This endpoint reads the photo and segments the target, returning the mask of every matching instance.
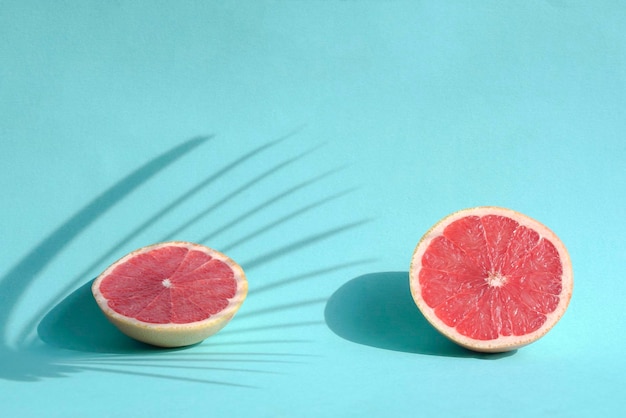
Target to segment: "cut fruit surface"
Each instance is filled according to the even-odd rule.
[[[417,245],[412,258],[410,270],[410,285],[413,298],[427,320],[443,334],[460,345],[476,351],[495,352],[509,351],[530,343],[540,338],[558,322],[568,306],[573,288],[573,275],[569,255],[564,245],[554,233],[539,222],[513,210],[495,207],[477,207],[456,212],[441,220],[426,233]]]
[[[156,244],[135,250],[108,267],[92,284],[92,291],[97,303],[109,320],[128,336],[153,345],[168,347],[178,347],[198,343],[223,328],[235,314],[247,296],[247,280],[241,267],[222,253],[198,244],[177,241]]]

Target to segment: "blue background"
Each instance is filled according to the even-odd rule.
[[[0,211],[0,401],[5,416],[89,417],[219,416],[300,417],[361,416],[620,416],[626,369],[624,354],[626,140],[626,5],[619,1],[251,1],[247,2],[135,1],[5,1],[0,2]],[[435,222],[454,210],[479,205],[502,205],[528,214],[552,228],[570,249],[575,275],[574,295],[567,313],[547,337],[508,355],[477,355],[454,346],[428,326],[410,298],[407,275],[411,254],[422,234]],[[180,350],[155,350],[126,339],[104,320],[90,297],[89,284],[108,264],[135,248],[167,239],[195,240],[225,252],[241,264],[248,274],[250,293],[238,315],[223,331],[200,345]]]

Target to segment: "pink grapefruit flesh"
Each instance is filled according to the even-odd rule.
[[[568,306],[573,291],[573,275],[569,255],[564,245],[554,233],[539,222],[513,210],[495,207],[478,207],[457,212],[442,219],[423,236],[413,254],[410,270],[410,285],[413,299],[427,320],[446,337],[468,349],[484,352],[501,352],[513,350],[533,342],[545,335],[560,319]]]
[[[165,242],[141,248],[130,253],[108,267],[92,284],[92,292],[97,303],[109,320],[128,336],[149,344],[165,347],[178,347],[197,343],[220,330],[232,319],[247,295],[247,280],[241,267],[225,255],[208,247],[188,242]]]

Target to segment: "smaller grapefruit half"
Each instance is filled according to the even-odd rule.
[[[96,302],[107,318],[125,334],[139,341],[162,347],[178,347],[196,344],[223,328],[237,312],[247,295],[247,282],[243,269],[229,257],[215,250],[195,243],[177,241],[160,243],[137,249],[115,262],[96,278],[92,285],[92,291]]]
[[[568,306],[573,291],[573,274],[570,258],[564,244],[552,231],[538,221],[512,210],[498,207],[477,207],[456,212],[440,220],[423,236],[414,251],[410,268],[410,287],[414,301],[425,317],[437,330],[453,341],[471,350],[483,352],[503,352],[513,350],[533,342],[545,335],[560,319]]]

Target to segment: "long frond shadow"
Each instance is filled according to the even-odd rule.
[[[363,225],[371,221],[368,219],[363,219],[338,226],[289,243],[281,247],[273,249],[248,261],[243,262],[242,266],[247,269],[251,269],[254,268],[278,258],[283,257],[289,253],[296,251],[320,241],[336,236],[338,234]]]
[[[306,151],[301,154],[282,161],[238,187],[220,199],[212,203],[212,204],[178,226],[173,230],[167,233],[162,239],[162,241],[171,240],[183,231],[209,214],[216,209],[233,199],[262,181],[263,180],[277,173],[309,154],[317,148]]]
[[[36,381],[46,377],[61,377],[79,371],[80,367],[62,362],[63,354],[44,350],[35,342],[26,343],[23,339],[27,332],[32,330],[35,323],[31,322],[15,340],[9,341],[8,328],[14,309],[32,283],[36,281],[42,271],[80,234],[111,209],[156,175],[207,141],[211,137],[196,137],[175,146],[150,160],[118,181],[85,205],[47,236],[21,259],[4,275],[0,279],[0,294],[2,298],[0,305],[0,378],[18,381]]]
[[[277,145],[296,133],[296,131],[279,138],[265,143],[242,155],[206,177],[182,193],[170,203],[158,210],[139,225],[128,233],[121,239],[71,279],[69,281],[66,286],[58,291],[56,297],[52,300],[57,300],[67,294],[88,275],[93,273],[96,268],[104,262],[112,257],[129,242],[136,236],[147,229],[165,216],[203,190],[238,167],[259,154]],[[18,339],[25,339],[28,334],[36,324],[36,321],[53,306],[45,306],[34,316],[32,321],[26,325]]]
[[[298,191],[314,184],[338,171],[338,169],[334,169],[308,179],[296,185],[284,190],[255,206],[237,217],[214,230],[198,240],[198,242],[207,242],[232,227],[237,225],[246,219],[255,215],[273,205],[277,204],[280,200],[290,196]],[[323,203],[324,203],[333,197],[324,199]]]
[[[15,305],[39,272],[45,268],[75,237],[110,209],[144,183],[168,166],[206,141],[209,137],[198,137],[177,146],[153,159],[128,175],[94,199],[49,235],[10,270],[4,277],[0,278],[0,293],[3,297],[3,302],[0,306],[0,336],[6,341],[6,324]]]
[[[311,342],[286,335],[282,338],[263,334],[269,330],[311,327],[325,324],[320,318],[303,318],[299,321],[285,322],[276,321],[277,314],[295,309],[303,309],[325,303],[327,298],[319,297],[296,302],[262,307],[248,314],[248,318],[266,316],[270,321],[221,331],[219,338],[206,345],[173,349],[161,349],[138,342],[124,335],[107,320],[96,304],[90,291],[93,279],[72,291],[84,279],[95,274],[94,269],[119,250],[137,234],[146,230],[172,210],[237,166],[280,143],[292,133],[256,148],[194,185],[173,201],[166,204],[128,233],[103,254],[94,258],[87,268],[62,283],[66,285],[44,306],[40,309],[18,336],[16,347],[11,347],[4,340],[0,347],[0,377],[13,380],[35,381],[45,377],[59,377],[82,371],[122,374],[239,387],[254,387],[224,380],[191,377],[187,371],[176,376],[175,370],[206,370],[263,374],[276,374],[275,370],[250,368],[244,364],[295,363],[284,358],[306,355],[283,349],[265,352],[250,350],[251,346],[292,346]],[[208,138],[196,138],[172,149],[142,166],[105,191],[66,222],[19,262],[13,270],[0,281],[0,289],[9,286],[14,292],[8,295],[10,303],[0,307],[0,333],[6,333],[6,324],[17,300],[44,267],[55,259],[59,251],[98,218],[142,184],[206,140]],[[326,229],[252,257],[243,267],[250,270],[351,230],[365,224],[369,220],[357,220]],[[203,239],[220,234],[244,219],[252,218],[255,214],[339,171],[335,169],[315,175],[281,191],[221,225]],[[348,189],[308,203],[235,239],[230,248],[248,239],[262,235],[281,224],[290,222],[307,212],[341,197],[353,190]],[[365,258],[322,267],[312,272],[295,272],[287,277],[259,286],[256,293],[262,293],[279,287],[293,285],[339,270],[372,261]],[[178,232],[193,224],[211,210],[267,177],[298,161],[313,150],[308,150],[276,165],[244,184],[174,230]],[[243,347],[243,351],[224,352],[222,347]],[[18,287],[14,283],[19,275],[28,279]],[[219,367],[223,364],[242,362],[242,366]],[[203,362],[186,365],[186,360]],[[203,365],[210,362],[219,363],[214,366]],[[33,260],[34,266],[26,265]]]
[[[328,300],[324,313],[327,326],[337,335],[349,341],[377,348],[427,355],[489,359],[495,359],[511,355],[515,352],[496,354],[481,354],[460,347],[443,336],[426,320],[414,303],[410,292],[408,272],[379,272],[356,277],[343,285]]]

